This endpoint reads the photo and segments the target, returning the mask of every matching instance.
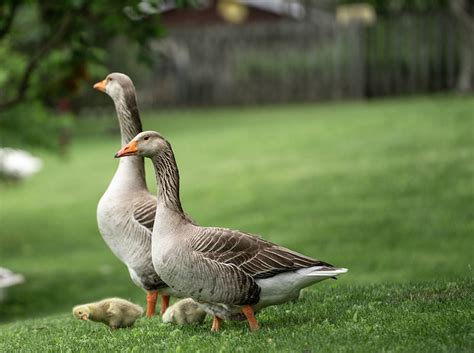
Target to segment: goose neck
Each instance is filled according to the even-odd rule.
[[[145,176],[144,161],[143,157],[135,156],[131,156],[124,158],[120,158],[119,165],[112,181],[110,187],[115,186],[120,190],[124,192],[129,193],[133,190],[138,190],[147,189]],[[124,184],[128,186],[125,190],[123,187]]]
[[[135,92],[127,92],[119,98],[114,100],[118,120],[121,134],[121,143],[122,147],[129,143],[134,137],[142,131],[142,127],[136,100]],[[132,181],[141,188],[146,187],[144,161],[143,157],[137,157],[130,157],[121,159],[117,173],[117,178],[121,180],[128,177],[133,179]]]
[[[169,150],[165,151],[158,155],[152,158],[156,176],[159,191],[158,194],[158,203],[162,203],[168,208],[176,212],[181,215],[184,215],[180,200],[179,189],[179,173],[173,152],[169,146]]]
[[[114,101],[120,128],[122,141],[122,147],[128,143],[138,134],[142,131],[142,127],[138,109],[136,102],[135,92],[131,92],[124,95]]]

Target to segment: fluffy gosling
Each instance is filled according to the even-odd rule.
[[[168,307],[162,317],[162,321],[165,323],[175,323],[181,325],[196,323],[201,323],[205,320],[206,313],[192,298],[186,298],[188,299],[183,299]]]
[[[137,319],[143,315],[144,310],[139,306],[126,300],[119,298],[108,298],[97,302],[75,306],[72,311],[75,318],[86,321],[89,320],[97,322],[101,322],[107,325],[113,329],[128,327],[132,326]]]

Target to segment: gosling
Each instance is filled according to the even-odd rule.
[[[129,327],[133,325],[137,319],[143,315],[144,310],[140,306],[120,298],[108,298],[97,302],[75,306],[72,311],[75,318],[86,321],[90,320],[92,321],[104,323],[113,329]]]
[[[192,298],[188,298],[179,301],[167,308],[165,312],[162,317],[162,321],[165,323],[175,323],[179,325],[183,325],[195,323],[202,323],[206,317],[206,313]]]

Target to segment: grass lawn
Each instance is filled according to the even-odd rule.
[[[97,231],[95,217],[96,204],[111,178],[118,162],[112,158],[119,147],[119,137],[109,132],[116,124],[115,118],[89,119],[80,123],[68,156],[63,159],[40,152],[46,166],[39,175],[20,184],[0,184],[0,265],[24,274],[28,282],[11,290],[8,299],[0,305],[0,352],[35,351],[218,351],[379,352],[383,351],[470,352],[474,350],[474,278],[471,266],[474,243],[474,99],[436,96],[431,98],[403,99],[370,102],[235,109],[190,110],[144,114],[144,127],[162,132],[173,144],[181,174],[183,207],[202,225],[224,226],[261,234],[264,238],[350,270],[337,281],[327,281],[304,290],[301,301],[267,309],[258,316],[262,330],[251,334],[244,323],[225,323],[220,333],[210,334],[210,318],[204,325],[180,328],[162,324],[159,318],[139,320],[134,328],[112,332],[104,326],[75,321],[70,313],[73,305],[112,296],[128,298],[144,306],[144,293],[132,284],[125,268],[109,251]],[[148,167],[149,184],[155,191],[153,171]]]

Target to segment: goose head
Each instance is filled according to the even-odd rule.
[[[126,145],[120,150],[116,153],[115,158],[118,158],[128,156],[140,156],[145,157],[152,158],[170,149],[170,146],[167,140],[157,132],[153,131],[146,131],[140,133],[134,138]]]
[[[75,318],[86,321],[89,320],[90,312],[90,308],[86,305],[78,305],[80,306],[75,306],[73,309],[73,314]]]
[[[131,79],[127,75],[120,73],[110,73],[105,79],[101,81],[96,83],[93,87],[95,89],[104,92],[108,95],[115,101],[123,100],[127,96],[131,94],[135,95],[135,88]]]

